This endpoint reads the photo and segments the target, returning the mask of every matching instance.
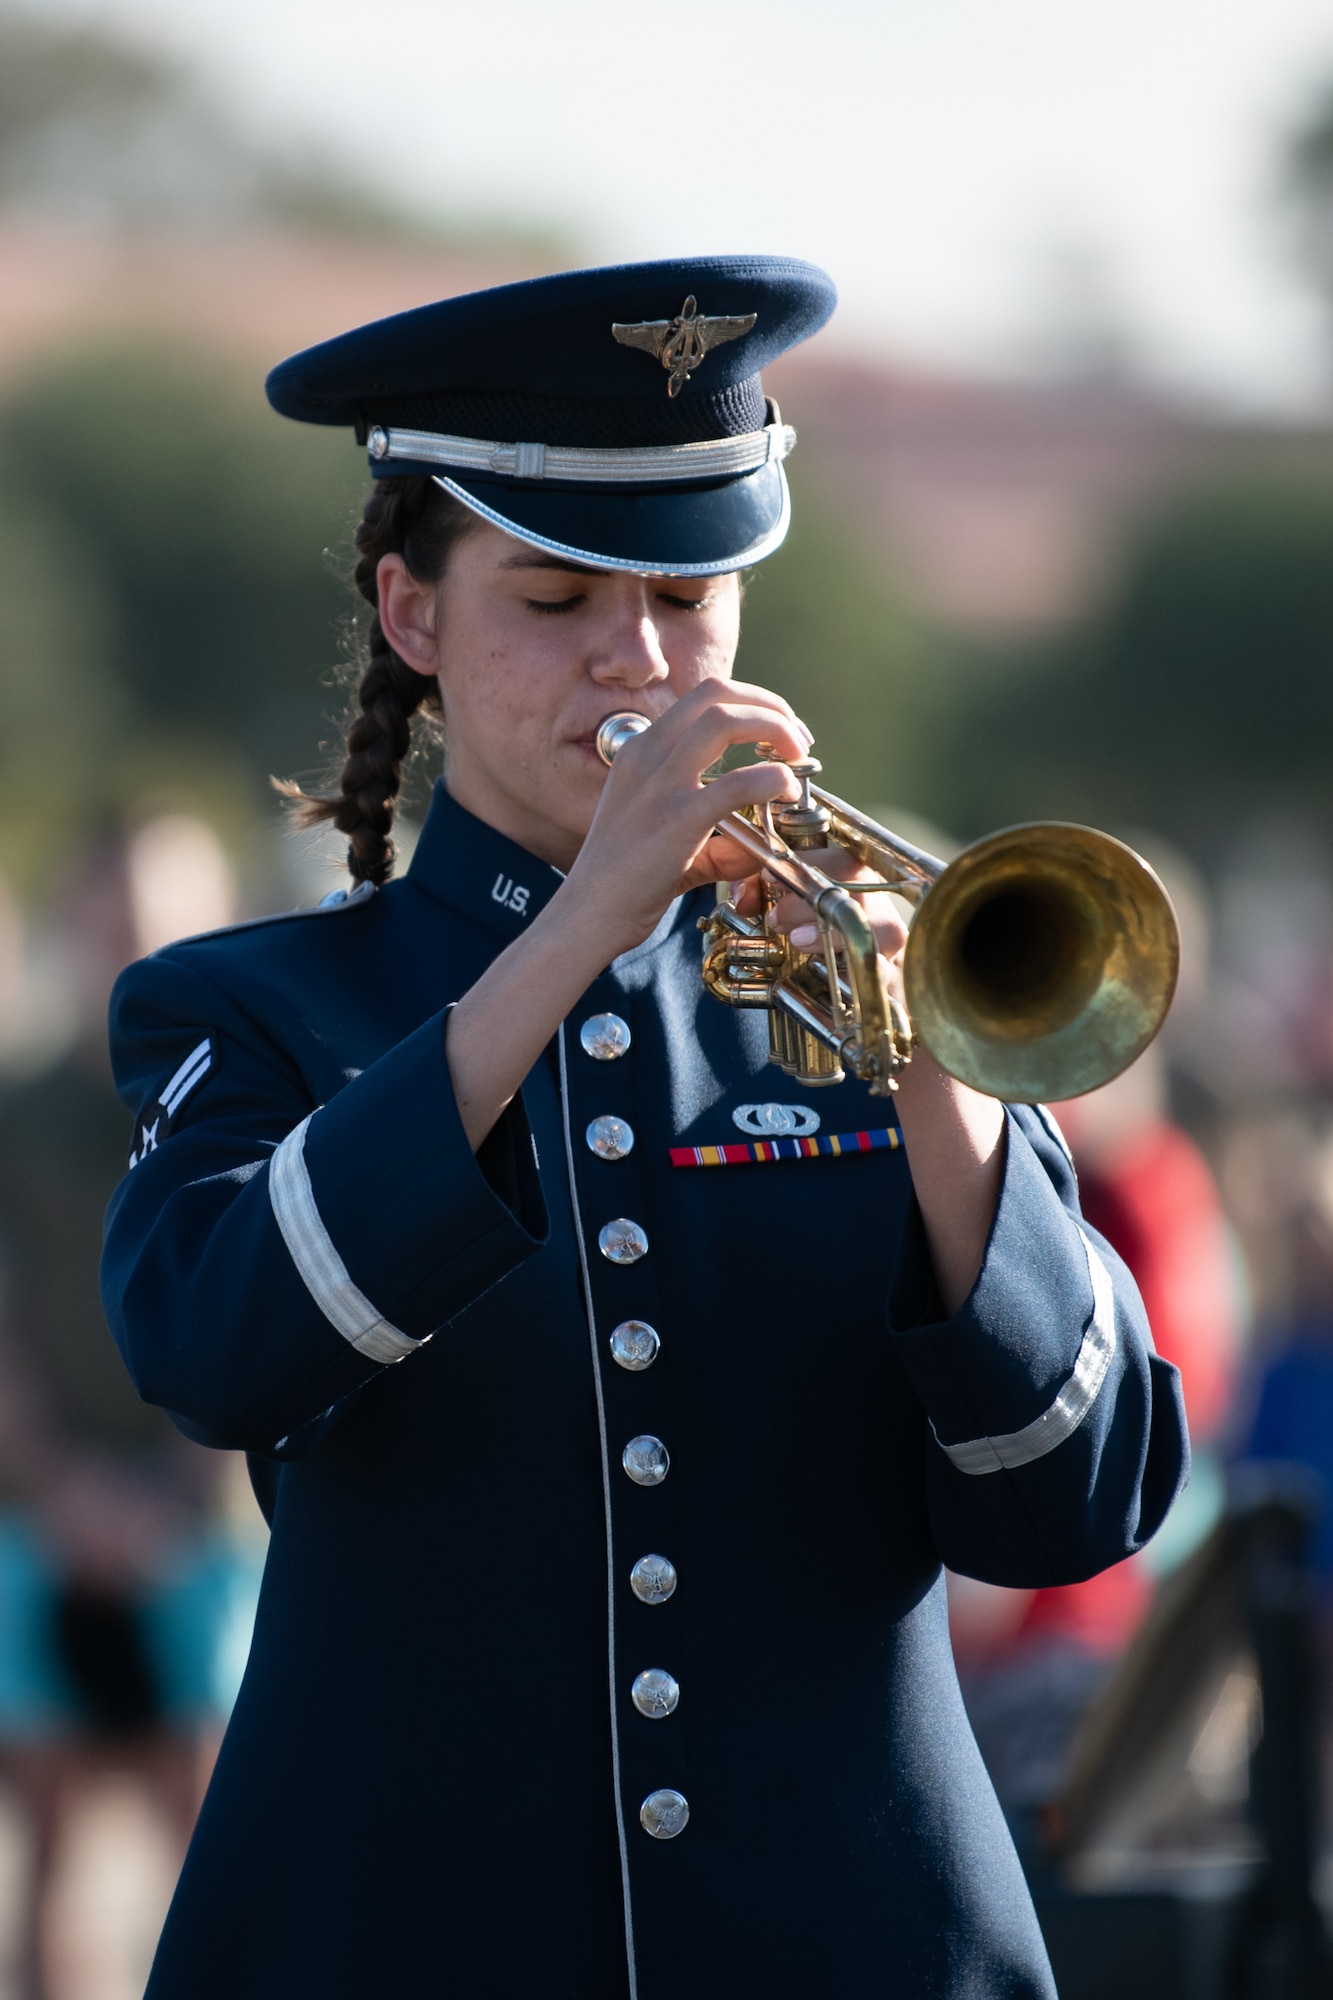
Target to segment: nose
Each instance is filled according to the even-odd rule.
[[[634,576],[616,580],[619,587],[607,594],[607,615],[588,658],[591,675],[599,684],[638,690],[669,678],[670,670],[643,580]]]

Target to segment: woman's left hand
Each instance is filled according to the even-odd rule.
[[[943,1070],[925,1048],[918,1048],[901,1076],[895,1102],[943,1304],[951,1314],[964,1304],[979,1274],[997,1207],[1005,1156],[1005,1119],[1001,1103],[969,1088]],[[890,895],[880,892],[861,899],[875,935],[887,981],[896,999],[903,998],[902,968],[909,927]],[[821,937],[808,903],[787,893],[775,904],[770,921],[800,950],[817,949]],[[844,849],[807,851],[801,855],[833,880],[853,880],[866,873]],[[735,885],[734,901],[742,914],[757,915],[760,907],[759,877]]]
[[[875,933],[879,951],[897,995],[901,998],[901,966],[909,928],[889,893],[877,891],[862,898],[862,905]],[[798,950],[817,950],[821,936],[811,907],[795,893],[783,893],[774,907],[770,920],[776,929],[787,933]],[[847,851],[837,846],[824,849],[802,851],[800,858],[833,880],[853,883],[867,873]],[[741,914],[755,916],[760,910],[759,876],[753,875],[733,885],[735,905]]]

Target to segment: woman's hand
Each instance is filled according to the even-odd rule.
[[[713,831],[726,814],[748,805],[796,799],[800,789],[785,761],[753,763],[704,782],[702,774],[736,743],[771,742],[777,759],[804,759],[813,738],[781,696],[751,685],[709,679],[695,687],[646,731],[627,742],[617,754],[589,833],[558,899],[573,920],[581,910],[595,909],[606,934],[605,963],[649,935],[670,903],[688,888],[745,874],[755,864],[739,845]]]
[[[878,891],[867,894],[860,900],[876,937],[878,949],[892,989],[900,1000],[902,960],[909,928],[890,894]],[[784,893],[775,905],[771,920],[776,928],[787,933],[797,950],[816,950],[821,938],[812,908],[795,893]],[[859,879],[865,880],[869,874],[848,851],[835,846],[824,849],[802,851],[800,858],[833,880],[853,884]],[[742,914],[757,914],[760,902],[757,876],[751,876],[739,889],[734,901]]]
[[[999,1196],[1005,1157],[1005,1119],[1001,1103],[971,1089],[944,1071],[924,1048],[918,1048],[901,1076],[895,1102],[942,1301],[950,1315],[963,1306],[979,1275]],[[876,938],[889,989],[902,1000],[902,964],[909,929],[889,895],[880,893],[862,899]],[[816,949],[820,936],[810,908],[798,897],[788,894],[777,902],[771,919],[800,950]],[[831,878],[845,880],[865,873],[845,851],[835,848],[801,855]],[[758,879],[748,882],[738,902],[743,911],[759,909]]]
[[[713,679],[699,684],[617,754],[592,826],[564,884],[520,938],[500,955],[452,1011],[447,1024],[446,1051],[460,1116],[475,1151],[580,995],[616,956],[647,938],[673,899],[690,887],[740,874],[753,865],[736,844],[714,836],[715,822],[741,805],[798,796],[799,787],[786,764],[764,762],[732,771],[705,785],[702,775],[733,743],[770,741],[778,755],[799,761],[808,751],[811,736],[784,701],[764,690]]]

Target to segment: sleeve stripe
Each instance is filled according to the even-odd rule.
[[[177,1105],[211,1065],[211,1038],[206,1037],[189,1055],[159,1093],[158,1100],[170,1116]]]
[[[1092,1287],[1093,1311],[1072,1372],[1047,1411],[1018,1432],[947,1445],[935,1440],[959,1472],[974,1476],[1020,1467],[1041,1457],[1063,1443],[1082,1423],[1102,1387],[1118,1344],[1113,1288],[1107,1268],[1084,1231],[1080,1229]]]
[[[211,1056],[206,1053],[203,1058],[168,1095],[163,1095],[159,1100],[168,1116],[172,1118],[180,1105],[207,1073],[211,1066]]]
[[[408,1337],[387,1322],[353,1282],[328,1233],[317,1208],[303,1149],[309,1115],[276,1149],[270,1163],[269,1192],[275,1219],[296,1269],[318,1307],[340,1335],[368,1359],[385,1364],[400,1361],[425,1343]]]

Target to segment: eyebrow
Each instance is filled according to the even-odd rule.
[[[600,577],[606,572],[553,555],[534,550],[520,552],[502,559],[499,567],[504,570],[533,569],[548,569],[589,577]]]

